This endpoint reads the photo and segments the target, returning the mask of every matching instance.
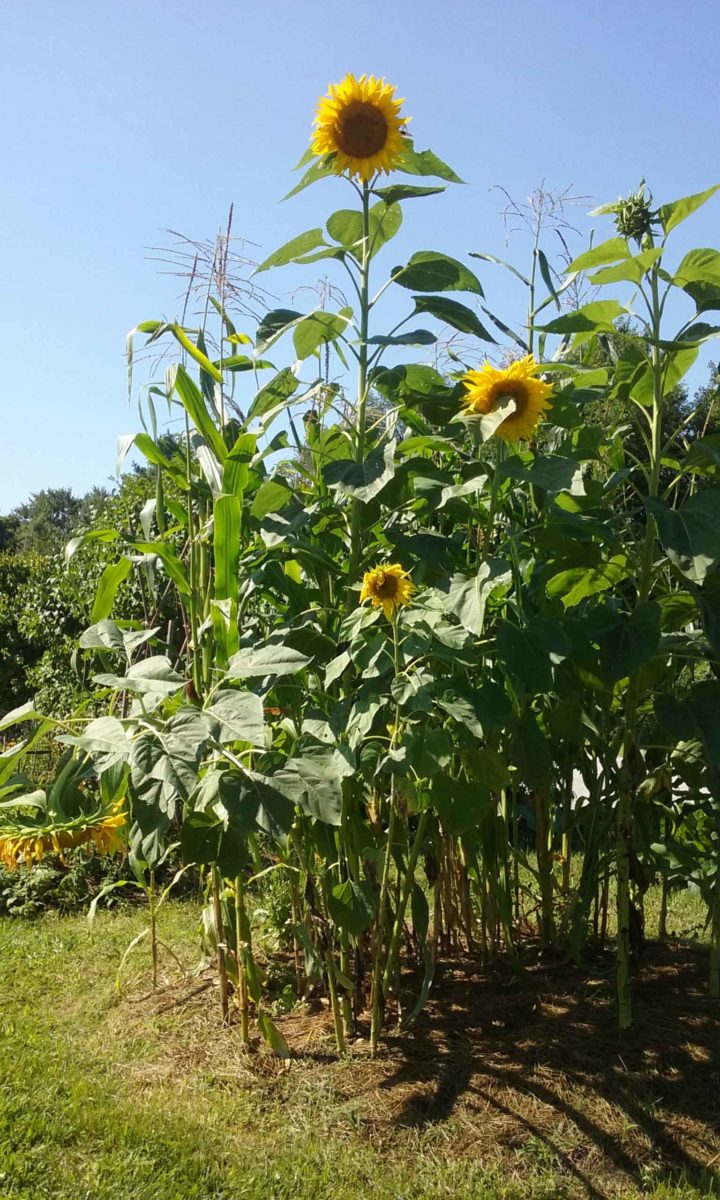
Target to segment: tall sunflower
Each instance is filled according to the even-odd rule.
[[[511,398],[515,403],[515,410],[497,427],[497,436],[506,441],[514,442],[531,437],[538,423],[550,408],[548,398],[552,392],[552,386],[535,377],[540,367],[531,354],[502,369],[495,368],[487,360],[480,370],[469,370],[462,379],[467,392],[461,401],[467,414],[488,415],[499,405]]]
[[[350,73],[338,84],[331,84],[326,95],[318,103],[312,145],[313,153],[319,156],[334,154],[334,167],[338,174],[348,173],[351,178],[357,176],[367,183],[377,172],[390,173],[402,157],[404,128],[409,118],[399,115],[403,99],[395,99],[396,88],[373,76],[362,75],[358,80]]]
[[[409,575],[399,563],[373,568],[364,574],[360,598],[361,605],[369,600],[373,608],[382,608],[387,619],[391,620],[396,609],[409,603],[411,597],[416,589]]]

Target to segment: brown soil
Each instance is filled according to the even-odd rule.
[[[650,946],[634,984],[635,1029],[619,1036],[613,999],[613,963],[609,956],[597,960],[592,969],[539,963],[518,973],[505,966],[490,971],[465,958],[440,964],[427,1008],[409,1033],[390,1033],[378,1060],[369,1060],[366,1028],[352,1045],[350,1062],[337,1062],[329,1013],[321,1001],[277,1020],[295,1056],[289,1067],[265,1053],[227,1055],[231,1039],[237,1048],[237,1029],[228,1030],[224,1039],[207,1036],[207,1021],[216,1022],[215,985],[199,991],[194,979],[184,999],[174,984],[172,1004],[184,1009],[185,1050],[195,1043],[192,1067],[218,1068],[228,1083],[231,1073],[244,1086],[267,1089],[290,1110],[316,1091],[330,1093],[336,1112],[352,1110],[353,1128],[389,1156],[419,1143],[447,1156],[471,1156],[520,1180],[529,1166],[551,1165],[567,1180],[573,1194],[597,1198],[634,1194],[644,1185],[681,1174],[709,1195],[720,1191],[720,1005],[707,997],[707,953],[696,945]],[[156,996],[156,1014],[168,1009],[168,993]],[[194,1025],[197,1038],[187,1038]]]

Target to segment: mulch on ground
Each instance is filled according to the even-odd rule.
[[[710,1195],[720,1190],[720,1006],[707,995],[707,953],[701,946],[650,945],[634,982],[634,1029],[621,1037],[616,1028],[612,956],[601,956],[588,968],[539,961],[517,972],[506,963],[491,969],[464,957],[440,963],[428,1005],[409,1032],[390,1031],[378,1060],[369,1059],[366,1028],[360,1027],[348,1061],[337,1061],[327,1005],[317,1002],[276,1019],[294,1053],[291,1064],[282,1064],[260,1049],[249,1055],[240,1049],[237,1029],[219,1028],[214,982],[193,980],[157,994],[149,1008],[156,1021],[170,1008],[183,1015],[181,1045],[176,1025],[168,1026],[167,1071],[183,1075],[200,1067],[221,1073],[225,1085],[248,1087],[283,1104],[292,1125],[294,1109],[322,1094],[327,1125],[340,1137],[345,1127],[390,1155],[406,1153],[409,1141],[451,1156],[471,1156],[521,1179],[529,1165],[550,1165],[568,1179],[573,1194],[605,1199],[681,1173]]]

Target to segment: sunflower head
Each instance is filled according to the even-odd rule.
[[[395,99],[396,88],[373,76],[362,75],[358,80],[350,73],[338,84],[331,84],[326,95],[318,103],[311,151],[318,156],[334,155],[334,166],[337,174],[347,173],[351,178],[356,176],[366,183],[378,172],[390,173],[401,158],[404,148],[403,137],[408,118],[400,116],[401,99]]]
[[[90,820],[84,819],[62,826],[43,825],[10,827],[0,834],[0,863],[10,869],[16,869],[22,861],[29,869],[35,863],[40,863],[49,854],[57,854],[63,860],[63,851],[85,845],[94,844],[100,854],[110,854],[124,849],[124,832],[127,815],[122,809],[122,800],[110,812]]]
[[[416,589],[409,575],[399,563],[373,568],[364,574],[360,597],[361,605],[368,600],[374,608],[382,608],[388,620],[392,619],[396,609],[408,604]]]
[[[481,369],[468,371],[463,378],[466,391],[462,401],[465,413],[483,416],[489,414],[499,405],[510,399],[514,401],[515,408],[496,429],[497,436],[506,441],[514,442],[531,437],[538,423],[550,407],[548,398],[552,392],[551,386],[536,378],[539,367],[531,354],[503,369],[494,368],[487,360]]]

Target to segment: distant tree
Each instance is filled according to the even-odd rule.
[[[10,515],[17,523],[14,541],[17,550],[45,555],[55,553],[71,535],[81,509],[82,501],[74,496],[70,488],[49,488],[33,494],[27,502],[16,507]]]
[[[15,548],[16,542],[18,523],[16,518],[12,516],[0,516],[0,551],[10,551]]]

